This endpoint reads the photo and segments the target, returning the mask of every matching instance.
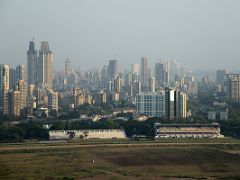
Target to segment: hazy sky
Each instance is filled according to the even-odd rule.
[[[54,55],[54,65],[56,69],[63,68],[66,57],[71,59],[75,67],[80,66],[89,68],[108,64],[108,60],[113,58],[118,60],[123,69],[133,63],[138,63],[141,56],[146,56],[152,64],[159,59],[170,59],[175,60],[183,64],[187,69],[214,69],[218,68],[239,69],[240,65],[240,0],[0,0],[0,63],[4,63],[8,64],[12,67],[20,63],[26,64],[27,59],[26,54],[30,40],[34,37],[36,47],[39,49],[41,41],[48,41],[51,49]]]

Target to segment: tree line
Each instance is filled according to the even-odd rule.
[[[131,138],[135,135],[139,135],[149,137],[154,137],[154,123],[158,122],[163,124],[176,123],[180,124],[197,123],[202,123],[198,121],[193,122],[185,120],[174,120],[170,121],[166,119],[156,118],[150,118],[147,120],[142,122],[134,120],[127,120],[129,121],[120,120],[102,119],[98,121],[94,122],[90,120],[85,120],[70,122],[72,121],[62,121],[60,120],[56,122],[52,123],[50,130],[70,130],[93,129],[121,129],[125,130],[127,137]],[[20,142],[26,140],[48,140],[49,138],[48,130],[43,128],[43,123],[36,122],[22,123],[15,125],[10,125],[6,123],[0,123],[0,142]],[[226,136],[230,136],[240,138],[240,122],[237,118],[236,120],[218,121],[221,126],[221,133]],[[208,121],[204,123],[212,123],[212,121]]]
[[[49,135],[48,130],[47,130],[43,128],[41,123],[29,122],[31,123],[25,124],[21,123],[16,125],[14,125],[5,122],[0,124],[0,142],[21,142],[25,140],[47,140],[49,139]]]

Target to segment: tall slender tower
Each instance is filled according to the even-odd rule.
[[[35,49],[34,41],[30,41],[29,46],[29,50],[27,52],[27,80],[28,84],[32,84],[36,85],[37,81],[37,51]]]
[[[4,114],[8,114],[9,110],[8,105],[8,99],[9,83],[9,66],[5,64],[3,65],[4,64],[0,65],[0,107],[3,113]]]
[[[140,80],[142,84],[143,87],[148,87],[148,77],[149,75],[148,70],[149,72],[148,63],[148,59],[146,57],[142,57],[141,59],[141,63],[140,70],[141,68],[140,73]]]
[[[226,88],[226,92],[227,100],[230,101],[240,102],[240,74],[226,74],[225,84]]]
[[[155,65],[155,76],[157,87],[162,87],[164,83],[164,73],[165,75],[164,71],[165,73],[164,68],[164,63],[162,62],[157,62]]]
[[[49,49],[49,47],[48,42],[42,42],[41,45],[41,49],[39,52],[38,69],[39,67],[38,76],[38,86],[42,86],[46,87],[50,89],[52,89],[52,85],[53,71],[53,57],[52,53]]]
[[[16,68],[16,78],[17,82],[19,80],[24,80],[24,65],[23,64],[19,64]]]
[[[220,84],[221,90],[221,92],[224,92],[224,83],[226,75],[226,70],[224,69],[218,69],[216,73],[216,81],[219,86]]]
[[[71,62],[68,57],[65,62],[65,78],[68,78],[71,74],[72,71],[71,66]]]

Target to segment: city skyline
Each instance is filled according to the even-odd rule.
[[[22,63],[26,65],[28,42],[34,37],[35,39],[36,49],[40,49],[39,45],[41,41],[48,41],[52,51],[54,52],[54,69],[64,69],[64,62],[67,57],[71,60],[74,67],[80,66],[86,68],[91,68],[106,65],[110,59],[117,59],[122,69],[129,68],[131,64],[138,63],[141,56],[148,57],[151,66],[159,59],[176,61],[182,64],[188,69],[197,70],[195,69],[208,70],[222,68],[236,71],[239,64],[240,55],[238,51],[239,43],[239,33],[240,24],[237,17],[239,16],[238,8],[240,4],[238,1],[201,1],[192,2],[188,0],[171,2],[167,1],[153,1],[149,3],[146,1],[122,1],[116,2],[106,1],[102,3],[95,1],[83,1],[59,2],[55,1],[47,2],[49,6],[45,6],[46,1],[33,2],[26,0],[25,3],[12,0],[10,1],[1,1],[0,6],[0,18],[2,27],[0,31],[0,54],[1,64],[8,64],[12,67]]]
[[[0,151],[0,179],[61,179],[65,180],[84,179],[215,179],[240,179],[240,174],[240,64],[240,20],[240,0],[130,0],[103,0],[73,0],[67,1],[49,0],[0,0]]]

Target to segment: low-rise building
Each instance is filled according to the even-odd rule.
[[[50,130],[49,133],[49,139],[52,140],[58,140],[63,139],[61,140],[68,139],[107,139],[122,139],[126,138],[126,135],[124,130],[120,129],[92,129],[90,130]]]
[[[166,124],[156,123],[154,124],[155,132],[155,138],[219,138],[224,136],[220,134],[220,126],[218,123],[206,124]]]

